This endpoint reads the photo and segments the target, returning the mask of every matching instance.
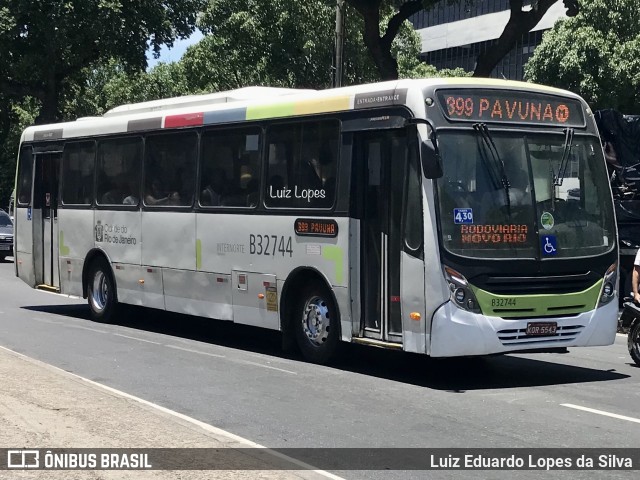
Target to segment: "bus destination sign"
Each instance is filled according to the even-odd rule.
[[[437,93],[440,105],[446,118],[453,121],[464,121],[525,124],[576,127],[583,127],[585,123],[581,103],[576,100],[548,95],[518,91],[473,90],[445,90]]]
[[[330,237],[337,237],[338,233],[338,226],[336,220],[326,219],[299,219],[301,218],[295,220],[295,231],[296,235],[301,236]]]

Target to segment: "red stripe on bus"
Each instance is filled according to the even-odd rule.
[[[203,120],[204,114],[202,111],[197,113],[193,113],[177,115],[172,115],[165,117],[165,128],[172,128],[186,126],[192,126],[203,125]]]

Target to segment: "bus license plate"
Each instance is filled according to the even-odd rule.
[[[526,334],[534,336],[539,335],[555,335],[557,330],[557,322],[531,322],[527,323]]]
[[[9,250],[10,248],[10,246],[8,245],[0,245],[0,250]]]

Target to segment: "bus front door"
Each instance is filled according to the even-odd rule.
[[[59,247],[58,242],[58,218],[57,214],[59,178],[61,159],[62,154],[58,152],[52,153],[36,153],[35,166],[35,173],[32,219],[33,226],[34,268],[36,285],[42,287],[49,287],[53,289],[59,289],[60,285],[58,258]]]
[[[360,268],[361,330],[364,337],[400,344],[402,339],[400,267],[402,246],[401,229],[404,167],[407,149],[406,130],[384,130],[356,134],[354,141],[356,186],[358,208],[361,221]]]

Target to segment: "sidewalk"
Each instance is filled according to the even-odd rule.
[[[166,448],[177,447],[200,448],[247,448],[248,444],[241,439],[176,416],[86,381],[72,374],[0,347],[0,448]],[[138,480],[181,479],[195,480],[204,479],[277,479],[324,478],[313,471],[284,471],[270,470],[269,459],[249,457],[248,462],[266,470],[162,471],[85,470],[65,471],[0,471],[0,478],[62,480],[134,479]]]

